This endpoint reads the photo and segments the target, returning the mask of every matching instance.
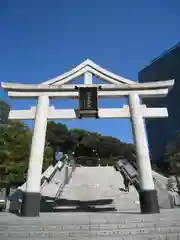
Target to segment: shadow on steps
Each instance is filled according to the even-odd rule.
[[[111,205],[113,203],[113,199],[104,199],[94,200],[84,201],[76,200],[60,199],[56,199],[48,197],[43,197],[41,200],[41,212],[99,212],[112,211],[116,211],[116,208],[111,206]],[[106,206],[109,205],[110,205],[110,206]]]

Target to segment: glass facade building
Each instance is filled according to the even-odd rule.
[[[155,59],[146,67],[139,72],[138,77],[139,82],[143,83],[148,82],[168,80],[175,79],[175,85],[166,98],[148,99],[143,100],[143,103],[150,107],[157,107],[164,106],[168,108],[169,117],[160,119],[147,119],[146,122],[148,138],[150,151],[153,159],[155,161],[162,159],[164,154],[166,145],[180,129],[180,43],[164,53],[159,57]]]

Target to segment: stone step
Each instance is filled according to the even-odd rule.
[[[67,223],[59,223],[43,222],[39,222],[35,224],[33,220],[33,224],[29,219],[29,222],[25,224],[21,224],[13,223],[15,224],[9,223],[8,225],[8,229],[14,229],[19,231],[24,230],[26,230],[30,228],[32,230],[36,230],[40,229],[44,231],[45,230],[63,230],[68,231],[76,229],[77,230],[84,230],[93,229],[97,230],[110,229],[126,229],[133,228],[131,229],[138,228],[150,228],[155,227],[153,228],[167,227],[171,228],[172,227],[179,227],[180,229],[180,220],[168,221],[169,220],[160,221],[156,220],[152,221],[145,220],[147,221],[133,220],[134,221],[127,220],[123,222],[125,223],[95,223],[89,222],[82,224],[84,223],[79,223],[75,224],[75,223],[70,221]],[[1,231],[6,228],[7,228],[7,224],[2,223],[0,227],[0,231]]]
[[[168,236],[158,235],[160,234],[156,235],[152,234],[147,236],[148,235],[142,236],[143,235],[129,236],[116,236],[108,237],[110,236],[102,237],[99,236],[95,237],[83,237],[83,236],[78,238],[78,240],[103,240],[105,239],[112,240],[110,239],[115,240],[177,240],[179,239],[179,235],[175,234],[166,235]],[[32,238],[26,237],[28,238],[23,238],[23,240],[30,239],[35,240],[39,240],[46,239],[45,237],[30,237]],[[0,240],[19,240],[19,237],[15,237],[11,238],[12,237],[4,237]],[[76,238],[69,236],[64,238],[63,239],[63,240],[67,240],[68,239],[73,240],[77,240]],[[53,237],[48,237],[47,239],[52,240],[59,240],[59,238]]]
[[[16,229],[15,227],[8,227],[8,230],[3,231],[3,233],[1,229],[0,236],[9,237],[48,237],[74,237],[75,239],[79,239],[79,237],[110,237],[108,238],[115,237],[129,236],[134,237],[140,236],[159,235],[166,236],[174,234],[174,235],[179,236],[180,236],[180,227],[178,226],[169,227],[165,226],[159,227],[147,227],[139,228],[141,227],[135,228],[123,228],[125,227],[118,228],[115,226],[105,226],[105,225],[100,228],[97,226],[86,225],[88,226],[66,226],[66,228],[61,228],[61,226],[52,227],[46,227],[42,226],[38,228],[33,227],[33,228],[30,226],[26,229],[22,226]]]
[[[179,227],[180,229],[180,219],[173,220],[173,219],[167,220],[169,219],[162,219],[164,220],[156,219],[149,219],[145,220],[131,219],[121,220],[121,218],[119,222],[114,222],[113,219],[102,222],[102,221],[97,222],[95,221],[86,221],[85,223],[81,223],[85,220],[82,219],[82,222],[75,223],[74,221],[69,220],[68,222],[56,221],[55,222],[51,221],[45,222],[47,221],[35,221],[33,218],[31,220],[29,219],[23,221],[21,218],[20,221],[11,222],[8,224],[8,228],[19,230],[31,228],[32,229],[37,229],[44,227],[45,230],[55,230],[53,229],[65,230],[84,229],[86,230],[90,228],[93,229],[107,229],[105,228],[112,229],[133,228],[147,228],[152,227],[156,228],[161,227]],[[7,223],[5,223],[1,222],[0,229],[0,231],[5,228],[7,227]]]
[[[47,239],[66,239],[79,240],[92,239],[96,240],[105,239],[113,240],[117,239],[132,240],[165,239],[175,239],[177,240],[180,235],[180,213],[178,209],[177,210],[163,211],[159,214],[138,214],[138,212],[114,213],[59,213],[41,214],[39,218],[22,218],[6,213],[0,213],[0,239],[5,240],[30,239],[34,240]]]

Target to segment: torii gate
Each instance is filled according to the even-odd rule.
[[[142,190],[139,195],[141,210],[142,213],[159,213],[159,208],[156,191],[154,185],[152,174],[147,140],[144,123],[144,118],[155,118],[168,117],[167,108],[148,108],[140,103],[140,97],[144,98],[155,97],[165,97],[174,84],[174,80],[145,83],[138,83],[118,76],[102,68],[90,60],[86,60],[75,68],[57,77],[39,84],[25,84],[1,83],[2,88],[8,92],[8,96],[14,98],[34,98],[38,99],[37,106],[27,110],[11,110],[9,114],[9,119],[19,119],[23,120],[28,119],[35,120],[34,129],[29,160],[26,190],[23,195],[21,214],[24,216],[39,216],[40,208],[40,186],[43,160],[45,139],[47,124],[47,119],[74,119],[79,118],[82,112],[82,116],[87,116],[95,117],[97,114],[99,118],[131,118],[134,141],[136,148],[137,162],[139,170],[141,188]],[[80,98],[80,105],[84,105],[84,109],[74,110],[76,109],[56,109],[50,106],[50,98]],[[107,97],[111,98],[128,97],[128,106],[123,106],[123,108],[99,109],[97,104],[97,100],[95,96],[106,98]],[[84,76],[84,84],[75,85],[67,84],[73,80]],[[109,84],[93,84],[93,75],[107,82]],[[84,101],[80,95],[82,89],[85,89],[83,98],[85,98],[85,103],[81,103]],[[96,95],[93,95],[89,89],[96,89]],[[95,109],[92,108],[95,100]]]

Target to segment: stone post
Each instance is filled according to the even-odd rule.
[[[21,211],[21,215],[26,216],[39,216],[40,208],[40,201],[41,197],[40,192],[40,188],[42,169],[44,153],[45,139],[46,135],[47,121],[49,105],[49,97],[47,96],[39,96],[36,111],[35,121],[30,154],[28,170],[27,179],[26,189],[24,193],[23,192],[23,197]]]
[[[137,164],[139,172],[139,178],[141,189],[139,194],[141,210],[142,213],[159,213],[159,206],[157,197],[157,193],[155,189],[152,173],[151,165],[150,160],[148,145],[143,117],[142,117],[141,113],[140,104],[140,100],[138,94],[133,92],[129,94],[129,107],[132,125],[133,135],[134,139],[134,143],[136,148]]]

